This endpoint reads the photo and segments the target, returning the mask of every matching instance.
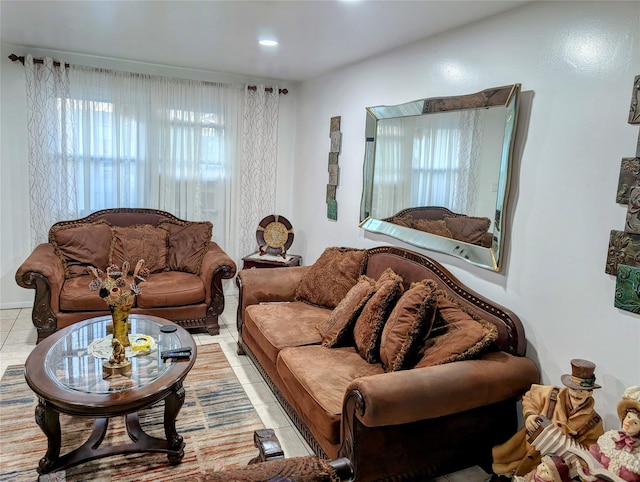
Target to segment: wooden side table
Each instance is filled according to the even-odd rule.
[[[243,269],[266,268],[288,267],[295,266],[300,266],[302,263],[302,257],[299,255],[291,255],[287,254],[285,259],[280,256],[269,255],[267,254],[261,256],[258,251],[242,258],[243,264]]]

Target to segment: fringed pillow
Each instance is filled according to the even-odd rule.
[[[331,348],[338,346],[348,345],[352,337],[353,324],[367,302],[375,291],[375,281],[362,274],[359,280],[349,291],[332,312],[328,319],[317,326],[318,329],[322,336],[322,345]]]
[[[410,368],[414,366],[418,360],[418,355],[431,330],[435,317],[437,302],[436,290],[437,286],[434,280],[424,280],[410,284],[410,289],[403,294],[394,307],[385,324],[382,332],[380,348],[380,360],[384,369],[388,372]]]
[[[493,323],[486,321],[471,313],[464,310],[457,302],[453,300],[442,290],[437,290],[437,306],[436,317],[430,334],[424,345],[423,355],[415,367],[418,368],[475,358],[488,349],[497,338],[498,334],[497,329]]]
[[[49,241],[53,246],[57,255],[63,263],[65,276],[66,279],[88,274],[87,269],[91,265],[104,270],[108,266],[111,242],[112,238],[111,227],[107,221],[102,220],[95,223],[81,223],[63,226],[53,226],[49,232]]]
[[[452,232],[448,229],[446,224],[444,220],[437,220],[419,219],[414,222],[413,227],[418,230],[430,233],[436,235],[448,238],[453,238]]]
[[[204,257],[209,249],[209,242],[211,241],[213,230],[213,225],[210,221],[198,222],[185,222],[179,223],[166,221],[158,224],[158,227],[169,232],[168,242],[167,266],[169,270],[186,272],[199,275]]]
[[[444,220],[446,227],[451,233],[454,239],[473,244],[477,244],[480,245],[483,241],[485,234],[487,233],[491,223],[491,219],[484,217],[458,216],[445,216]]]
[[[316,262],[305,272],[295,292],[296,301],[303,301],[317,306],[334,309],[349,291],[354,286],[365,269],[367,260],[367,250],[361,249],[331,247],[326,249]]]
[[[370,363],[379,363],[379,347],[381,334],[385,323],[396,302],[404,290],[401,277],[388,268],[380,277],[376,284],[376,291],[367,302],[355,323],[353,330],[353,335],[356,348],[361,357]]]
[[[133,273],[134,268],[139,260],[143,259],[145,262],[144,266],[152,273],[165,270],[167,258],[167,244],[168,234],[166,230],[147,224],[123,227],[111,227],[112,235],[111,248],[109,258],[110,264],[123,265],[124,261],[128,261],[130,266],[130,273]]]

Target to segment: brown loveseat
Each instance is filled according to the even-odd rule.
[[[90,277],[86,267],[91,265],[104,270],[111,263],[121,265],[126,258],[133,267],[141,257],[152,274],[141,285],[142,293],[137,296],[131,313],[143,313],[169,319],[186,328],[215,334],[219,333],[218,315],[224,310],[223,279],[233,278],[236,272],[236,264],[217,244],[211,241],[212,225],[208,222],[191,222],[180,219],[164,211],[138,208],[118,208],[98,211],[78,220],[58,222],[50,228],[49,242],[38,245],[16,272],[16,281],[20,286],[35,290],[32,320],[38,332],[38,342],[57,330],[88,318],[108,314],[108,307],[95,291],[89,289]]]
[[[425,256],[396,247],[379,247],[365,251],[364,264],[326,260],[325,255],[331,250],[335,259],[348,248],[330,248],[311,266],[241,271],[236,278],[240,291],[238,313],[239,351],[250,357],[282,405],[318,456],[330,459],[345,457],[352,461],[357,481],[388,480],[425,480],[478,464],[490,473],[492,447],[504,441],[517,430],[517,401],[530,385],[539,381],[539,371],[530,359],[525,357],[526,341],[521,322],[515,314],[467,288],[438,263]],[[431,322],[430,328],[414,338],[413,359],[407,351],[401,364],[390,365],[389,358],[381,356],[398,341],[387,335],[400,326],[398,314],[411,305],[404,297],[421,291],[429,294],[414,307],[413,316]],[[368,361],[363,357],[358,340],[363,341],[358,324],[377,308],[370,306],[384,286],[402,284],[402,289],[395,294],[395,307],[387,306],[388,320],[383,320],[382,335],[374,350],[364,353],[379,361]],[[335,319],[342,319],[359,285],[368,283],[378,290],[354,311],[342,334],[353,332],[334,347],[327,347],[327,329]],[[312,297],[323,291],[343,297],[334,309],[319,306]],[[345,286],[343,273],[355,267],[366,275]],[[326,279],[327,273],[335,273],[335,280]]]
[[[444,207],[432,206],[407,208],[384,220],[392,223],[437,235],[489,248],[493,245],[493,233],[488,231],[491,225],[491,220],[486,217],[476,217],[455,213]]]

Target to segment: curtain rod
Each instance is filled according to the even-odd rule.
[[[25,61],[25,56],[19,56],[12,54],[7,57],[14,62],[19,61],[24,65]],[[34,58],[33,62],[36,64],[42,64],[45,62],[41,59]],[[284,95],[288,94],[288,89],[279,89],[278,93]],[[251,85],[246,88],[249,90],[256,91],[258,86]],[[273,92],[273,87],[266,87],[265,90],[267,92]],[[62,64],[55,60],[53,63],[54,66],[58,67]],[[69,68],[70,65],[67,63],[65,63],[65,68]]]

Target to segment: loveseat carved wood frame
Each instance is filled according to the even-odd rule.
[[[38,245],[17,271],[15,278],[18,285],[35,290],[34,303],[32,310],[32,321],[37,330],[39,342],[62,327],[87,318],[109,314],[106,305],[104,311],[94,311],[64,312],[55,298],[60,296],[64,275],[61,262],[57,256],[51,242]],[[203,260],[201,272],[198,276],[202,281],[205,294],[201,302],[175,306],[143,309],[134,307],[131,313],[144,313],[169,319],[184,328],[193,331],[205,331],[212,335],[219,334],[218,316],[224,311],[225,302],[222,283],[222,279],[232,279],[236,273],[236,264],[216,243],[210,241],[208,250]],[[145,224],[157,225],[161,221],[174,222],[180,224],[188,222],[164,211],[144,208],[116,208],[97,211],[81,219],[57,222],[54,226],[74,226],[105,221],[114,226],[129,226]],[[62,316],[64,323],[59,323]],[[151,290],[150,281],[148,285]]]

